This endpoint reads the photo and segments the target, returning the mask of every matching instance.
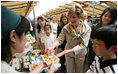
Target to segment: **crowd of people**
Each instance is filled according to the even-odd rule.
[[[117,71],[117,9],[113,7],[107,7],[103,12],[100,17],[100,19],[98,23],[96,21],[94,22],[91,21],[91,16],[88,16],[87,14],[79,4],[74,4],[74,5],[70,7],[68,13],[62,13],[60,17],[60,19],[57,23],[56,16],[55,14],[51,17],[46,18],[40,15],[37,19],[36,29],[33,33],[32,35],[36,34],[36,39],[41,50],[41,54],[50,54],[48,55],[55,54],[60,60],[61,65],[60,69],[56,68],[52,62],[51,68],[47,71],[50,72],[54,72],[58,70],[60,70],[64,73],[116,73]],[[31,26],[29,21],[26,18],[15,13],[4,6],[1,6],[1,34],[1,72],[9,73],[12,72],[18,72],[11,68],[9,64],[15,54],[16,53],[20,53],[24,51],[24,49],[26,41],[26,35],[28,31],[33,31],[30,26]],[[31,71],[36,73],[41,72],[44,66],[42,62],[41,62],[38,67]]]

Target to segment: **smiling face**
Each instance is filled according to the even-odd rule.
[[[77,15],[76,13],[72,13],[70,14],[69,15],[69,20],[73,26],[78,26],[79,24],[80,19]]]
[[[63,17],[62,20],[65,25],[68,23],[67,17]]]
[[[42,28],[44,25],[43,26],[44,22],[40,19],[38,19],[38,23]]]
[[[112,20],[111,15],[109,11],[107,11],[102,17],[102,26],[105,26],[106,25]]]
[[[47,36],[50,36],[51,30],[52,29],[48,26],[44,26],[46,27],[44,29]]]

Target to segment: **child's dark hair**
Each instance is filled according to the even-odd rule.
[[[10,46],[11,48],[11,42],[9,36],[9,34],[4,37],[3,38],[1,42],[1,60],[3,60],[7,62],[8,64],[10,62],[12,58],[12,54],[11,50]],[[15,30],[19,38],[21,38],[21,37],[23,34],[24,32],[26,34],[30,29],[30,23],[29,22],[25,17],[21,16],[21,22],[20,23]]]
[[[110,47],[110,46],[115,45],[117,45],[117,25],[115,24],[111,25],[110,25],[99,28],[95,31],[94,35],[94,39],[96,39],[104,41],[105,44],[107,49],[111,48]]]
[[[45,24],[44,26],[44,30],[47,25],[51,30],[51,25],[49,24]]]

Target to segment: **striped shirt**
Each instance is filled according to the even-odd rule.
[[[90,69],[91,69],[93,73],[117,73],[117,59],[111,59],[106,61],[102,61],[103,58],[100,56],[96,56],[91,66],[90,65]]]

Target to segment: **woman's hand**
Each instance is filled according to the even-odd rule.
[[[48,69],[48,73],[53,73],[57,71],[59,69],[55,67],[53,62],[49,70]]]
[[[58,58],[64,55],[65,53],[65,51],[61,51],[63,52],[59,53],[56,55]]]
[[[58,58],[64,55],[65,54],[72,52],[74,52],[74,50],[72,49],[68,49],[70,50],[65,50],[55,56],[59,57]]]
[[[70,50],[64,50],[65,55],[66,54],[71,52],[75,52],[74,51],[73,49],[68,49]]]
[[[31,73],[38,73],[42,72],[43,68],[43,65],[42,60],[39,65],[33,70],[32,69]]]

